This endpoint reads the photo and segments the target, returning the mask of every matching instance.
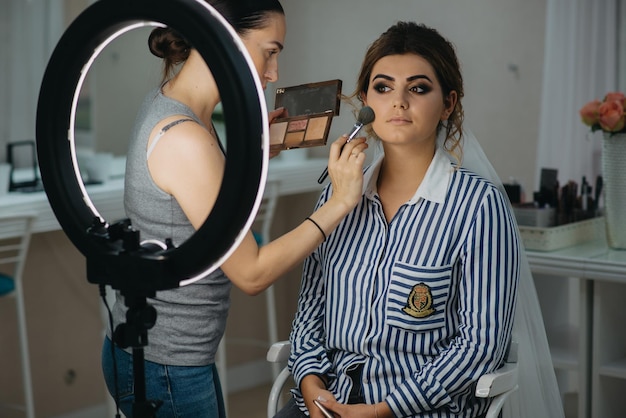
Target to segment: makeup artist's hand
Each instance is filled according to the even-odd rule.
[[[346,205],[349,210],[355,207],[362,195],[363,179],[363,168],[366,158],[365,151],[368,147],[364,137],[358,137],[346,144],[347,137],[344,135],[336,140],[330,147],[328,166],[328,172],[331,179],[333,190],[331,200],[336,200]]]
[[[283,107],[280,107],[276,109],[269,112],[268,115],[269,124],[271,125],[274,121],[275,119],[280,118],[287,117],[288,113],[287,109]],[[279,155],[281,151],[279,150],[270,150],[269,153],[269,158],[271,159]]]
[[[288,113],[287,109],[283,107],[279,107],[279,108],[273,110],[268,113],[268,118],[270,126],[274,121],[275,119],[280,118],[288,117]]]

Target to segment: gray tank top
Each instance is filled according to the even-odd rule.
[[[225,329],[230,300],[231,281],[218,269],[210,275],[189,285],[174,289],[157,292],[156,297],[148,300],[157,310],[156,325],[148,331],[148,346],[144,348],[145,359],[156,363],[181,366],[199,366],[213,363],[217,348]],[[163,95],[158,88],[147,95],[140,108],[131,137],[127,156],[124,195],[124,203],[127,217],[131,220],[133,228],[140,231],[141,240],[156,239],[162,241],[170,237],[177,247],[194,233],[194,229],[176,200],[157,186],[149,173],[147,161],[149,136],[155,125],[166,117],[180,115],[182,119],[190,119],[204,126],[197,116],[185,105]],[[126,307],[123,298],[118,291],[113,309],[115,325],[125,322]]]

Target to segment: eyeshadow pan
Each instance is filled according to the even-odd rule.
[[[310,118],[304,141],[323,139],[325,134],[327,130],[327,123],[330,121],[328,116],[322,117]]]
[[[288,125],[288,122],[280,122],[278,123],[274,123],[270,125],[270,145],[283,144]]]
[[[306,130],[308,123],[309,119],[301,119],[299,120],[293,120],[289,122],[288,128],[288,132],[302,131]]]
[[[289,148],[298,147],[302,144],[304,137],[305,132],[303,131],[299,131],[297,132],[288,132],[285,138],[284,144],[287,149]]]

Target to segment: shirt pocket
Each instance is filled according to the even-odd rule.
[[[387,297],[387,305],[386,312],[388,325],[410,331],[419,332],[436,329],[444,326],[445,320],[446,305],[449,300],[452,266],[443,266],[429,267],[413,265],[397,262],[392,269],[391,281]]]

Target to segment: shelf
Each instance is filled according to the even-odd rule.
[[[579,395],[576,414],[577,418],[623,418],[626,408],[626,334],[620,331],[626,321],[624,302],[626,295],[626,251],[611,250],[603,237],[577,245],[549,252],[526,251],[532,272],[536,275],[546,275],[546,280],[535,280],[543,315],[555,369],[568,372],[576,370],[576,376],[565,376],[578,386],[574,389]],[[579,280],[578,293],[574,295],[571,280]],[[575,326],[568,325],[574,313],[578,317]],[[573,298],[579,299],[580,307],[570,305],[577,302]],[[563,377],[564,384],[571,383]]]
[[[613,361],[600,367],[599,369],[599,373],[601,376],[605,376],[617,378],[626,380],[626,358],[623,358],[616,361]]]
[[[578,371],[579,367],[579,360],[578,339],[579,332],[577,328],[573,326],[565,326],[556,330],[552,329],[547,331],[547,332],[554,369],[558,369],[572,371]]]
[[[578,355],[570,350],[560,347],[555,347],[550,349],[554,368],[557,369],[572,371],[577,371],[579,367]]]

